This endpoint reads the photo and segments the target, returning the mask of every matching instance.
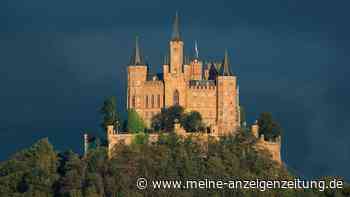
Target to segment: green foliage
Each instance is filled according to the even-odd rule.
[[[267,112],[263,112],[262,114],[261,112],[259,119],[258,117],[259,132],[259,136],[263,134],[266,140],[275,140],[276,138],[277,137],[281,135],[281,128],[277,122],[272,119],[272,114]]]
[[[67,151],[60,155],[60,165],[58,171],[59,172],[61,176],[59,180],[57,185],[56,192],[57,193],[61,196],[67,196],[82,197],[83,195],[82,191],[83,183],[83,178],[86,171],[86,164],[80,159],[78,155],[71,151]]]
[[[58,174],[56,173],[58,166],[58,159],[57,155],[52,146],[49,142],[47,138],[40,140],[29,148],[19,152],[13,156],[10,160],[1,163],[0,168],[0,196],[8,196],[16,194],[16,193],[21,194],[28,196],[52,196],[54,191],[53,190],[54,183],[58,180]]]
[[[129,132],[136,133],[143,132],[145,130],[146,126],[143,120],[142,119],[134,109],[129,109],[128,112],[127,129]]]
[[[177,105],[167,108],[163,108],[159,114],[155,115],[152,119],[151,127],[156,131],[160,131],[160,130],[164,131],[169,132],[174,130],[174,125],[175,121],[181,121],[184,115],[184,108],[178,105]]]
[[[156,131],[163,131],[170,132],[174,130],[174,124],[175,122],[179,122],[184,129],[188,132],[195,132],[199,131],[204,130],[204,124],[202,121],[201,113],[194,111],[187,113],[184,112],[184,108],[178,105],[177,105],[167,108],[163,108],[161,112],[153,117],[151,127]]]
[[[115,129],[119,127],[119,118],[117,112],[116,97],[112,96],[111,96],[104,101],[103,105],[100,110],[103,116],[103,121],[101,125],[103,128],[104,129],[109,125],[114,125]]]
[[[148,142],[149,135],[150,134],[146,133],[141,132],[141,133],[136,134],[133,140],[133,143],[136,144],[147,144]]]
[[[196,111],[191,111],[193,112],[185,113],[184,115],[181,119],[181,124],[186,131],[189,132],[197,132],[201,130],[204,130],[204,124],[202,121],[202,117],[200,113]]]
[[[271,180],[293,180],[294,178],[283,166],[281,167],[271,160],[266,152],[254,148],[257,139],[248,132],[241,132],[236,136],[228,136],[222,137],[218,140],[211,138],[205,144],[194,137],[182,138],[172,132],[167,134],[161,134],[157,142],[149,143],[147,139],[147,134],[140,133],[133,144],[129,146],[121,144],[115,150],[113,158],[108,159],[105,148],[100,147],[91,151],[83,158],[71,151],[57,154],[46,139],[40,140],[32,146],[14,155],[10,160],[0,163],[0,196],[18,197],[22,196],[49,197],[97,197],[104,196],[108,197],[167,196],[185,197],[195,196],[199,197],[212,196],[253,197],[257,196],[270,197],[299,197],[342,197],[349,196],[349,185],[345,185],[344,189],[333,190],[329,189],[323,192],[315,190],[268,190],[261,192],[257,190],[237,189],[232,190],[226,189],[217,190],[213,189],[206,190],[202,189],[178,190],[174,189],[146,190],[136,190],[136,179],[142,176],[150,180],[187,180],[191,179],[226,180],[254,180],[258,179]],[[326,177],[322,180],[330,181],[334,177]]]

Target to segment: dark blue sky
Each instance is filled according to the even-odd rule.
[[[350,93],[348,89],[350,69],[350,48],[349,5],[348,1],[207,1],[96,1],[56,1],[38,0],[34,1],[6,0],[0,2],[0,137],[1,141],[0,160],[5,159],[18,150],[28,146],[40,138],[47,136],[58,150],[72,149],[81,152],[81,135],[85,130],[100,134],[98,109],[106,96],[114,95],[118,97],[119,110],[123,112],[125,104],[125,71],[132,49],[135,35],[139,35],[143,54],[147,56],[153,71],[159,71],[163,55],[168,51],[168,43],[171,33],[171,23],[176,9],[180,13],[181,31],[187,54],[192,54],[194,39],[198,42],[200,56],[204,59],[221,59],[226,47],[231,55],[231,70],[238,75],[241,93],[241,103],[247,110],[249,122],[253,122],[261,111],[270,111],[281,124],[284,129],[282,156],[287,165],[303,176],[312,177],[330,175],[339,175],[350,179],[350,172],[348,168],[350,161],[350,128],[348,124],[350,115]]]

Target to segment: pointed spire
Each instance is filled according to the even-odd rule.
[[[209,80],[216,80],[218,73],[217,69],[213,63],[211,63],[209,71]]]
[[[195,41],[195,47],[194,45],[195,53],[195,58],[198,59],[199,57],[199,52],[197,44],[197,41]]]
[[[176,12],[176,13],[173,25],[173,29],[172,36],[171,40],[173,41],[177,41],[181,40],[180,36],[179,27],[179,19],[178,12]]]
[[[167,56],[165,55],[164,54],[163,65],[167,65],[168,64],[167,60]]]
[[[141,65],[143,64],[141,55],[139,46],[138,37],[139,36],[136,36],[135,41],[135,46],[133,54],[131,58],[131,60],[130,64],[133,65]]]
[[[225,52],[223,64],[221,69],[222,69],[220,74],[223,76],[230,76],[232,75],[230,71],[229,58],[227,49],[226,48]]]

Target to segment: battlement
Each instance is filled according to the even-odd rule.
[[[145,81],[144,84],[146,86],[153,86],[153,87],[157,86],[162,87],[164,83],[162,82],[164,81],[156,80],[147,80],[149,81]]]
[[[113,125],[109,125],[106,130],[107,134],[108,146],[108,156],[111,157],[112,155],[113,150],[118,147],[116,146],[119,144],[123,144],[128,145],[132,144],[137,134],[133,133],[119,133],[114,129]],[[175,123],[174,126],[174,131],[179,137],[193,136],[200,140],[204,142],[209,140],[208,139],[211,137],[218,139],[218,137],[215,132],[211,133],[188,133],[181,127],[179,123]],[[159,133],[148,133],[148,142],[152,143],[157,141],[160,135]]]
[[[190,86],[187,86],[191,89],[200,89],[198,90],[207,89],[216,89],[216,82],[213,80],[190,80],[188,85]]]
[[[259,137],[259,127],[256,121],[252,126],[251,129],[252,133],[257,139],[256,148],[262,150],[266,150],[270,152],[272,159],[279,163],[280,164],[282,163],[281,154],[281,136],[279,136],[274,140],[266,140],[264,135],[262,133]]]

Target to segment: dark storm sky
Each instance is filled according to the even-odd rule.
[[[159,71],[163,56],[168,49],[168,43],[171,33],[171,23],[176,9],[180,13],[181,31],[187,54],[193,54],[194,39],[198,41],[200,56],[204,59],[213,58],[217,59],[222,58],[225,47],[229,50],[231,58],[231,70],[238,75],[241,93],[241,103],[247,110],[249,123],[253,122],[261,111],[271,111],[284,129],[282,157],[288,166],[303,176],[310,177],[329,175],[339,175],[350,179],[350,135],[349,131],[350,99],[349,85],[350,55],[349,1],[208,1],[103,1],[59,1],[37,0],[32,1],[2,0],[0,6],[0,160],[5,159],[18,150],[28,146],[40,138],[47,136],[58,150],[72,149],[81,152],[81,135],[85,130],[101,134],[98,123],[99,119],[98,109],[106,96],[117,95],[120,112],[124,110],[125,102],[125,71],[132,49],[135,35],[139,35],[143,52],[148,58],[154,71]]]

